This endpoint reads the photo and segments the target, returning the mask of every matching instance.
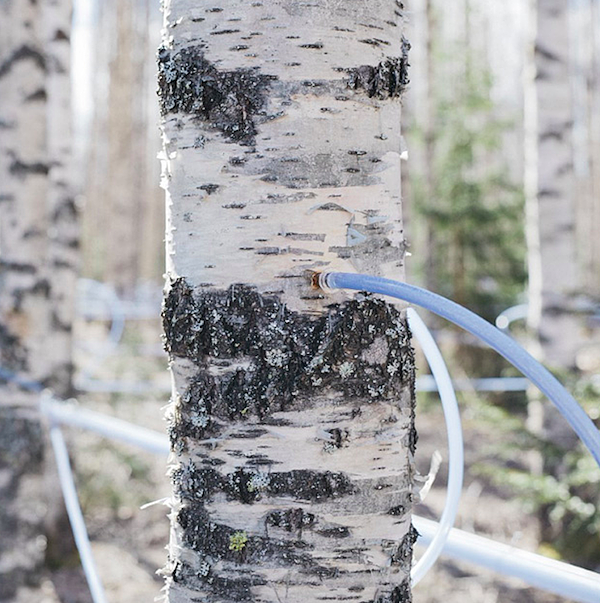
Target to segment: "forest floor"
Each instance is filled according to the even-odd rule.
[[[123,444],[111,442],[89,432],[65,428],[76,475],[78,491],[99,572],[109,603],[127,603],[160,600],[163,579],[157,571],[165,565],[169,531],[168,508],[160,503],[144,506],[168,496],[169,490],[165,459]],[[471,393],[460,397],[466,452],[465,483],[456,527],[534,552],[538,549],[537,522],[508,491],[493,485],[480,469],[484,465],[494,465],[494,453],[506,443],[506,435],[490,417],[490,405],[479,396]],[[166,357],[158,352],[160,345],[159,324],[145,321],[127,329],[117,352],[105,360],[98,373],[101,377],[129,383],[153,382],[153,389],[144,394],[82,392],[78,401],[86,408],[106,413],[161,432],[165,430],[162,407],[167,403],[169,380]],[[529,587],[519,580],[509,579],[477,567],[442,557],[414,590],[414,603],[461,603],[473,601],[481,603],[569,603],[564,599]],[[76,554],[71,560],[44,577],[41,591],[22,592],[18,603],[93,603]],[[431,455],[438,449],[447,462],[445,426],[440,405],[432,395],[419,396],[417,415],[418,443],[416,469],[423,474],[428,473]],[[446,474],[444,462],[424,502],[415,508],[416,514],[437,520],[444,505]],[[87,324],[84,337],[101,336],[101,332],[94,333]],[[416,558],[423,552],[417,547]]]

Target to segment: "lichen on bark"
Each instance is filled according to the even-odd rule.
[[[257,132],[255,122],[256,116],[265,115],[264,110],[266,99],[265,91],[274,78],[251,69],[240,69],[233,71],[221,71],[206,59],[200,46],[191,46],[175,51],[162,46],[158,52],[158,81],[161,114],[181,112],[194,115],[220,131],[230,140],[244,144],[251,144]]]
[[[400,57],[390,57],[375,66],[369,65],[364,65],[348,70],[349,76],[348,86],[355,90],[364,90],[368,96],[383,99],[400,97],[405,90],[409,83],[408,72],[408,53],[410,49],[410,43],[403,37],[402,42],[402,53]]]
[[[173,363],[186,365],[189,376],[187,388],[171,402],[169,428],[172,445],[180,460],[171,471],[176,503],[176,518],[183,546],[197,554],[196,567],[205,566],[204,574],[179,560],[168,569],[172,581],[192,587],[215,601],[260,600],[261,588],[279,584],[281,571],[286,572],[288,583],[305,587],[317,579],[348,594],[367,589],[363,569],[355,569],[352,558],[377,554],[389,559],[384,565],[367,563],[366,567],[381,574],[383,580],[372,596],[379,602],[409,601],[405,588],[384,578],[395,571],[402,577],[409,566],[415,531],[411,531],[398,543],[393,537],[395,526],[405,524],[412,502],[394,452],[404,447],[414,451],[414,359],[405,319],[399,310],[367,294],[342,304],[332,304],[322,317],[289,311],[276,296],[262,295],[245,285],[235,285],[226,290],[190,286],[182,277],[171,283],[162,313],[167,349]],[[244,527],[244,546],[230,547],[230,541]],[[308,445],[307,457],[297,457],[291,447]],[[366,542],[362,534],[373,529],[368,522],[382,524]],[[236,525],[237,518],[247,515],[253,519]],[[358,454],[368,457],[359,462],[350,460]]]

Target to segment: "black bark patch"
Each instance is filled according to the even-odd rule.
[[[40,484],[44,457],[43,442],[43,431],[39,420],[17,416],[19,411],[3,402],[0,406],[0,472],[6,477],[0,487],[0,562],[0,601],[12,601],[16,591],[24,584],[33,585],[38,582],[44,559],[43,551],[32,545],[43,531],[42,518],[37,512],[24,511],[23,502],[23,495],[19,496],[19,486],[25,478],[31,479],[35,476]],[[16,556],[15,550],[28,550],[27,554]],[[0,351],[3,344],[0,340]]]
[[[306,470],[294,470],[289,472],[271,474],[268,492],[275,496],[292,496],[296,499],[300,500],[304,499],[316,502],[331,498],[338,498],[352,493],[354,489],[351,481],[346,474],[327,471],[322,473]]]
[[[218,190],[220,186],[216,184],[210,183],[212,184],[207,184],[197,187],[198,189],[203,190],[209,195],[210,195]]]
[[[0,78],[10,71],[15,63],[24,60],[30,60],[40,69],[45,72],[46,68],[46,61],[44,55],[36,49],[28,45],[23,45],[15,50],[0,66]]]
[[[47,99],[47,94],[45,88],[40,88],[24,98],[25,102],[45,102]]]
[[[252,144],[257,131],[255,122],[257,117],[265,116],[266,94],[269,86],[274,77],[258,73],[251,69],[241,69],[233,71],[221,71],[205,58],[199,46],[193,46],[176,51],[162,47],[158,53],[158,90],[162,115],[178,112],[190,113],[220,131],[230,140],[242,144]]]
[[[412,595],[409,581],[405,580],[401,585],[394,588],[391,592],[378,595],[374,603],[412,603]]]
[[[397,400],[406,386],[414,387],[414,357],[406,322],[396,308],[366,294],[342,305],[332,305],[324,315],[316,318],[291,311],[274,298],[261,295],[247,286],[237,285],[225,290],[192,290],[183,278],[172,283],[163,308],[163,322],[166,350],[173,357],[187,358],[198,366],[199,371],[181,397],[181,411],[174,414],[188,417],[171,426],[176,436],[204,437],[208,433],[218,433],[218,428],[212,425],[212,419],[241,420],[257,416],[264,419],[272,413],[300,407],[315,393],[340,392],[348,399],[378,399]],[[377,341],[376,347],[385,349],[385,356],[372,363],[361,355]],[[216,363],[219,370],[217,374],[207,369]],[[190,420],[197,426],[190,428]]]
[[[251,590],[253,586],[265,585],[266,581],[259,577],[248,572],[244,573],[240,572],[238,576],[234,578],[222,575],[213,569],[207,561],[202,564],[201,571],[196,570],[183,561],[177,561],[171,572],[171,576],[174,582],[200,592],[205,591],[211,594],[211,601],[229,601],[233,602],[254,600]],[[202,599],[193,599],[194,602]]]
[[[346,538],[350,536],[350,531],[348,527],[344,526],[335,526],[333,527],[329,527],[318,530],[317,529],[317,533],[322,536],[328,538]]]
[[[56,29],[54,37],[54,41],[69,41],[70,37],[69,36],[65,31],[61,29]]]
[[[408,71],[408,52],[410,48],[409,42],[403,37],[402,46],[402,56],[389,58],[375,66],[369,65],[364,65],[347,70],[349,76],[348,87],[354,90],[364,90],[370,98],[388,99],[400,97],[409,84]]]
[[[31,175],[47,175],[49,172],[49,164],[42,162],[35,162],[27,163],[20,160],[20,159],[13,156],[9,169],[10,173],[18,177],[25,177]]]
[[[26,369],[27,365],[27,354],[26,350],[20,342],[19,338],[5,325],[0,322],[0,361],[2,369],[10,371],[22,371]],[[9,372],[4,377],[0,372],[0,381],[8,379]]]
[[[404,537],[396,550],[391,557],[391,565],[400,565],[404,567],[410,567],[412,556],[413,546],[419,535],[419,534],[412,524],[408,532]]]
[[[316,518],[314,514],[305,511],[299,507],[298,508],[270,511],[265,520],[265,525],[280,528],[290,533],[295,532],[300,539],[303,529],[311,529],[315,522]]]
[[[178,512],[177,520],[183,531],[183,540],[188,547],[204,555],[214,561],[222,561],[243,564],[273,564],[284,567],[288,566],[316,571],[320,569],[318,565],[305,550],[309,546],[302,541],[273,539],[267,537],[250,535],[225,525],[212,522],[209,514],[201,504],[192,504],[183,508]]]
[[[214,494],[218,492],[224,493],[228,499],[250,504],[262,498],[274,496],[278,497],[287,496],[300,500],[315,502],[341,497],[353,493],[354,489],[349,478],[344,473],[327,471],[321,472],[306,470],[296,470],[288,472],[265,472],[246,469],[240,469],[228,474],[223,474],[212,467],[200,467],[190,461],[185,465],[179,467],[171,474],[175,492],[182,500],[190,502],[210,502]]]
[[[229,34],[238,33],[241,31],[238,29],[226,29],[222,30],[219,30],[211,32],[210,31],[210,35],[224,35]]]

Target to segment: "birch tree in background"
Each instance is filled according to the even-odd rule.
[[[573,299],[580,285],[579,267],[576,252],[576,207],[573,164],[571,92],[569,77],[569,61],[568,0],[534,0],[531,4],[531,23],[530,60],[527,66],[525,92],[525,185],[527,218],[526,231],[528,251],[529,297],[529,325],[537,333],[542,357],[548,364],[567,368],[574,366],[578,343],[581,339],[580,324],[573,314]]]
[[[402,38],[403,3],[393,0],[295,1],[190,3],[184,0],[165,1],[164,45],[159,51],[159,87],[163,117],[164,175],[167,203],[167,286],[163,317],[174,387],[168,417],[173,454],[172,534],[166,576],[170,603],[198,600],[304,602],[322,598],[400,603],[411,600],[409,576],[415,532],[411,527],[412,457],[415,445],[413,357],[404,316],[397,308],[370,296],[328,295],[310,286],[313,270],[344,269],[402,278],[404,246],[400,202],[400,96],[407,82],[407,42]]]
[[[70,130],[69,97],[69,62],[70,2],[34,2],[11,0],[0,4],[0,234],[0,365],[5,369],[50,388],[60,396],[71,394],[71,334],[78,240],[75,209],[69,178]],[[37,397],[25,394],[3,380],[0,386],[0,522],[0,600],[10,600],[20,587],[35,580],[46,551],[43,521],[56,514],[54,494],[45,492],[41,476],[44,469],[43,437],[37,410]]]
[[[123,296],[131,297],[142,280],[161,281],[164,269],[164,255],[161,243],[164,238],[164,219],[163,194],[159,187],[159,166],[156,160],[156,149],[160,142],[157,128],[158,110],[155,97],[156,79],[155,53],[160,41],[160,31],[155,22],[161,19],[158,3],[153,0],[102,0],[92,18],[94,24],[93,65],[87,65],[93,72],[93,131],[84,141],[90,152],[86,162],[86,178],[80,185],[86,202],[83,220],[83,273],[87,276],[109,283]]]

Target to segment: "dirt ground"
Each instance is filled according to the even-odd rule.
[[[140,508],[169,494],[169,484],[166,475],[166,460],[130,446],[109,442],[91,433],[68,428],[66,432],[76,473],[78,490],[100,575],[109,603],[150,602],[161,599],[162,578],[157,572],[165,563],[168,532],[167,507],[160,503]],[[531,551],[537,551],[536,522],[510,494],[499,490],[471,469],[488,460],[494,441],[504,436],[479,418],[478,412],[464,405],[462,409],[467,461],[465,483],[456,527]],[[109,414],[162,432],[165,428],[162,409],[168,398],[167,388],[169,381],[165,357],[155,353],[159,346],[158,325],[154,323],[125,335],[125,345],[103,363],[102,377],[129,383],[152,380],[154,390],[144,394],[82,393],[78,401],[87,408]],[[483,603],[556,603],[569,601],[477,567],[442,557],[414,590],[414,603],[463,603],[468,600]],[[93,603],[83,573],[76,558],[43,577],[41,588],[20,593],[18,603]],[[447,462],[445,429],[439,404],[429,399],[416,411],[419,437],[416,467],[422,474],[427,473],[433,452],[438,449]],[[428,496],[414,511],[421,516],[438,519],[444,504],[446,472],[444,463]],[[417,559],[423,549],[416,548]]]

